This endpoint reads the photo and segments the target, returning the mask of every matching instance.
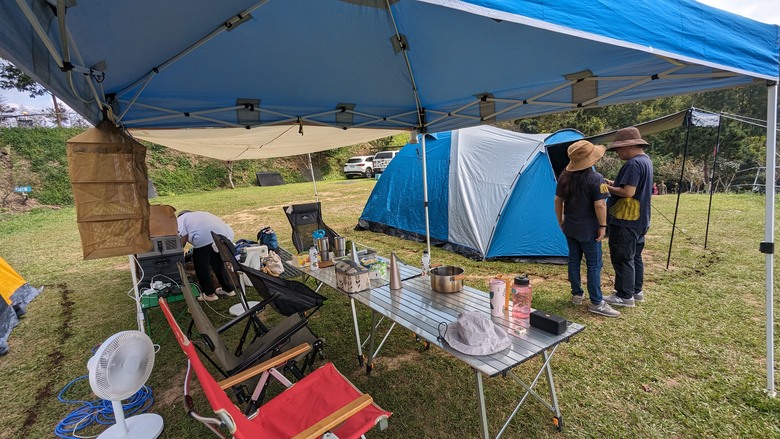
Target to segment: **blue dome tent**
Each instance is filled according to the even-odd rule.
[[[427,164],[430,225],[430,236],[434,243],[472,258],[559,258],[568,255],[567,246],[556,220],[553,205],[556,184],[553,170],[544,146],[580,139],[582,134],[574,130],[563,130],[553,134],[522,134],[485,125],[447,132],[427,135]],[[359,228],[417,240],[425,240],[425,220],[423,206],[421,144],[409,144],[394,158],[370,195],[358,224]]]

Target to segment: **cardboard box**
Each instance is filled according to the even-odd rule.
[[[175,209],[169,205],[150,205],[150,237],[156,237],[163,236],[178,235],[178,226],[175,213]]]

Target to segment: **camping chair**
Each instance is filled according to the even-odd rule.
[[[205,425],[220,438],[229,437],[219,429],[223,425],[228,431],[228,435],[237,439],[262,438],[272,439],[293,438],[318,438],[330,433],[341,439],[352,439],[360,437],[377,424],[384,429],[391,414],[373,403],[371,396],[361,392],[329,362],[293,385],[276,369],[293,357],[304,354],[309,347],[304,344],[272,358],[234,377],[218,382],[205,368],[191,342],[178,325],[165,299],[161,297],[160,306],[180,346],[188,358],[188,367],[184,385],[184,407],[188,414]],[[224,391],[236,383],[255,375],[260,375],[258,388],[272,376],[288,388],[262,406],[249,418],[235,406]],[[194,370],[206,397],[218,418],[208,418],[196,413],[189,391],[191,370]]]
[[[328,239],[330,248],[334,246],[334,237],[340,236],[323,222],[322,216],[321,203],[317,202],[313,203],[301,204],[286,206],[283,208],[292,228],[292,241],[298,253],[306,252],[314,242],[312,236],[314,231],[320,229],[324,230]]]
[[[306,368],[312,368],[317,353],[321,352],[323,342],[307,326],[308,321],[297,314],[289,316],[265,332],[254,332],[254,339],[244,348],[244,343],[254,325],[250,319],[274,298],[261,302],[219,328],[215,328],[192,293],[190,284],[182,266],[179,263],[179,269],[182,275],[182,292],[193,320],[187,332],[191,337],[194,324],[209,353],[199,345],[195,345],[224,377],[234,376],[260,361],[267,359],[302,343],[315,345],[315,349],[308,354],[296,356],[288,361],[284,370],[289,372],[298,379],[302,378]],[[245,321],[243,332],[237,347],[231,352],[223,338],[223,333]],[[262,399],[249,399],[243,387],[239,386],[235,389],[238,398],[243,402],[249,402],[247,409],[249,413]],[[254,397],[263,397],[261,394]]]
[[[290,316],[296,313],[308,317],[321,307],[326,298],[311,289],[303,283],[273,276],[239,263],[234,256],[235,248],[233,244],[227,237],[211,232],[220,254],[232,276],[238,277],[241,272],[249,279],[252,285],[263,300],[270,301],[272,307],[283,316]]]

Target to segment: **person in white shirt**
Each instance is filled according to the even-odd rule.
[[[211,232],[223,235],[232,241],[234,237],[234,232],[230,226],[216,216],[208,212],[183,210],[177,215],[178,233],[182,240],[183,247],[188,241],[193,247],[192,258],[197,279],[202,291],[199,300],[212,301],[217,300],[219,295],[230,296],[235,296],[235,288],[230,281],[218,252],[214,247],[214,243]],[[212,270],[221,287],[215,289],[211,276]]]

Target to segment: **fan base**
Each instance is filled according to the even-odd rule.
[[[122,425],[118,424],[113,425],[98,436],[98,439],[155,439],[160,435],[163,429],[163,420],[161,416],[156,414],[147,413],[133,416],[126,419],[126,432]]]

